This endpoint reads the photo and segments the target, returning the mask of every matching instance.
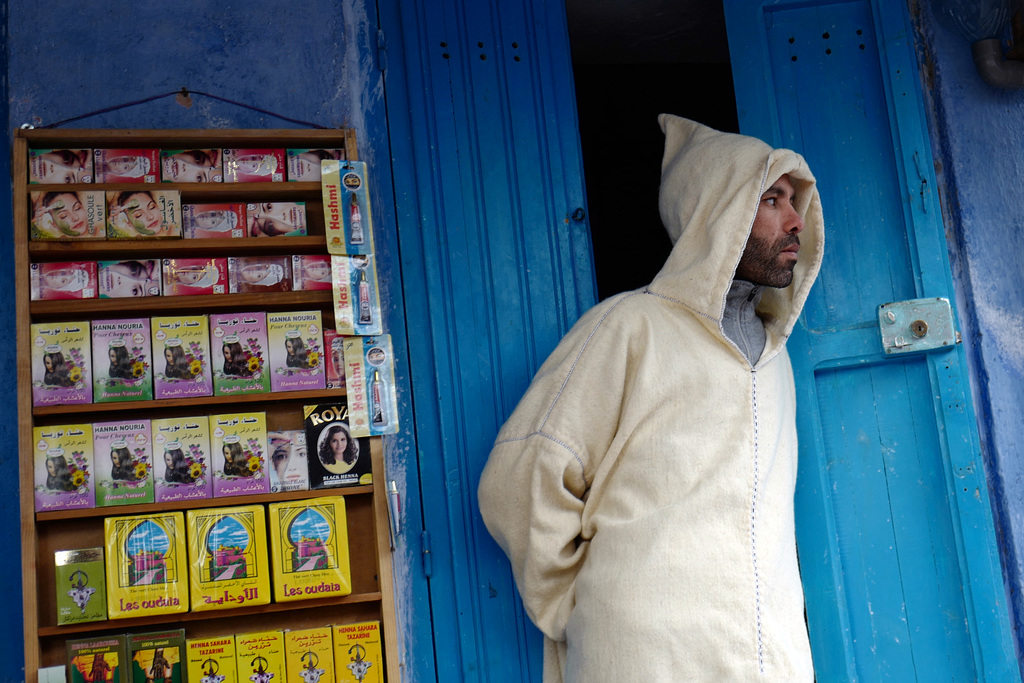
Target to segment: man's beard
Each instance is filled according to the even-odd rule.
[[[760,239],[751,234],[737,270],[737,277],[747,280],[755,284],[777,288],[783,288],[789,285],[793,279],[793,270],[796,262],[788,259],[784,263],[780,262],[780,256],[783,250],[793,245],[799,245],[799,237],[794,234],[788,235],[778,241],[771,243]]]

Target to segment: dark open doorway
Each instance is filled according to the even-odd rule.
[[[661,267],[671,247],[657,211],[663,137],[656,118],[662,112],[688,117],[724,131],[739,131],[722,7],[718,4],[694,0],[668,4],[659,0],[603,2],[566,0],[586,187],[599,299],[648,284]]]

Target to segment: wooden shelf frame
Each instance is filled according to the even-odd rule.
[[[330,400],[344,394],[342,390],[302,391],[249,395],[33,408],[31,395],[30,322],[171,314],[193,311],[320,309],[327,324],[334,320],[330,291],[73,301],[29,301],[29,263],[71,260],[104,260],[129,257],[167,258],[172,257],[326,253],[319,183],[125,184],[28,185],[28,148],[136,148],[181,149],[218,147],[255,148],[345,148],[349,159],[358,159],[353,129],[315,130],[133,130],[15,130],[12,163],[18,362],[17,369],[23,600],[26,680],[35,683],[39,667],[63,663],[63,644],[67,637],[184,626],[187,634],[205,637],[265,628],[289,628],[371,619],[380,620],[387,681],[400,682],[391,549],[391,530],[382,438],[371,438],[373,485],[346,488],[173,503],[158,508],[179,510],[261,503],[337,495],[352,503],[372,528],[349,529],[350,547],[357,533],[361,556],[369,556],[374,564],[360,567],[361,583],[350,596],[64,626],[55,626],[55,615],[40,623],[41,604],[54,605],[52,549],[42,547],[56,542],[51,530],[66,524],[83,526],[94,536],[104,517],[156,511],[156,505],[128,505],[76,511],[35,512],[31,430],[38,424],[107,419],[122,411],[145,417],[224,412],[236,405],[268,410],[268,427],[286,420],[296,429],[293,412],[304,404]],[[120,190],[137,188],[179,190],[184,203],[230,201],[307,201],[310,235],[301,237],[190,240],[33,242],[29,240],[29,193],[58,190]]]

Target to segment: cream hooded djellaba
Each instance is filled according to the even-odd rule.
[[[814,178],[801,155],[666,114],[658,118],[666,135],[660,195],[661,216],[675,244],[664,266],[648,287],[611,297],[585,313],[548,358],[498,436],[479,483],[479,502],[485,525],[508,556],[528,615],[545,635],[544,682],[813,681],[795,544],[793,498],[797,467],[794,383],[785,344],[820,267],[824,227]],[[722,331],[725,300],[763,193],[786,173],[796,190],[795,206],[805,223],[792,284],[784,289],[766,288],[757,309],[766,330],[765,350],[753,366]]]

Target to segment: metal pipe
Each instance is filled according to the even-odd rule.
[[[1024,62],[1004,60],[1000,40],[992,38],[980,40],[972,44],[972,52],[975,65],[979,74],[986,83],[994,88],[1007,89],[1020,88],[1024,87]]]

